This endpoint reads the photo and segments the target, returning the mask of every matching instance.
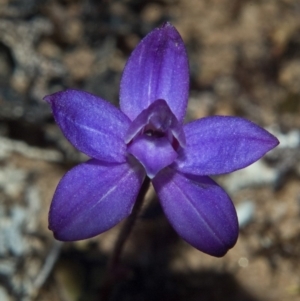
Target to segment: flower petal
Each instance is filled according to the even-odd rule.
[[[75,90],[66,90],[66,91],[55,93],[45,97],[45,100],[50,103],[52,108],[54,117],[57,123],[68,140],[79,150],[93,158],[108,162],[125,162],[126,148],[124,140],[130,121],[121,111],[109,103],[89,93]]]
[[[170,168],[167,168],[162,171],[154,178],[153,183],[155,189],[157,193],[164,211],[167,217],[174,228],[181,237],[193,246],[203,252],[218,257],[225,255],[227,251],[235,245],[238,235],[238,225],[237,216],[233,205],[230,199],[223,189],[208,177],[202,176],[189,176],[178,173]]]
[[[56,239],[64,241],[71,241],[85,239],[95,236],[109,229],[114,226],[130,214],[145,175],[142,167],[135,162],[135,166],[131,163],[114,164],[104,163],[95,160],[91,160],[75,167],[64,176],[57,187],[51,206],[49,216],[49,229],[53,231]]]
[[[214,116],[200,119],[185,125],[184,130],[186,138],[186,148],[179,150],[179,155],[174,168],[184,173],[202,175],[216,175],[231,172],[245,167],[256,161],[273,148],[280,142],[271,134],[262,128],[251,122],[243,118],[227,116]]]
[[[163,99],[166,101],[179,122],[182,122],[185,115],[188,98],[189,82],[189,72],[187,55],[184,44],[177,30],[171,24],[167,23],[161,27],[154,30],[143,39],[134,50],[128,60],[124,70],[121,82],[120,97],[120,108],[132,121],[138,116],[142,110],[146,109],[151,103],[158,99]]]
[[[169,141],[166,137],[157,138],[155,137],[149,137],[145,135],[139,136],[128,146],[128,152],[134,156],[144,167],[149,178],[152,179],[160,170],[174,162],[177,157],[177,152],[173,148]]]

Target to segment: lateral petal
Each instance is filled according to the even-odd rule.
[[[138,116],[142,110],[146,109],[151,103],[158,99],[163,99],[167,102],[173,113],[177,118],[179,122],[182,122],[185,115],[188,100],[189,80],[189,73],[188,60],[184,44],[177,30],[171,24],[167,23],[161,27],[155,29],[142,40],[134,50],[128,60],[123,73],[120,90],[120,108],[132,121]]]
[[[116,164],[103,163],[96,160],[91,160],[77,166],[68,172],[66,174],[59,183],[52,201],[49,214],[49,229],[53,231],[56,239],[64,241],[72,241],[86,239],[97,235],[113,227],[130,214],[145,176],[144,170],[137,162]]]
[[[166,168],[159,173],[153,180],[153,184],[159,198],[164,211],[167,217],[174,228],[181,237],[197,249],[213,256],[220,257],[225,255],[229,249],[235,245],[238,235],[238,225],[236,211],[230,199],[223,189],[208,177],[202,176],[189,176],[178,173],[170,168]]]
[[[68,140],[79,150],[91,157],[107,162],[125,162],[126,148],[125,141],[125,135],[129,126],[130,122],[126,115],[111,104],[104,100],[91,94],[86,92],[68,89],[70,90],[55,93],[44,98],[52,107],[54,117],[57,123]]]
[[[248,120],[239,117],[225,116],[214,116],[200,119],[185,125],[184,130],[186,138],[186,147],[180,150],[174,168],[184,173],[202,175],[215,175],[227,173],[246,167],[259,159],[266,153],[275,147],[279,143],[276,137],[257,125]]]

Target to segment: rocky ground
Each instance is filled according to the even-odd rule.
[[[237,207],[241,230],[237,245],[223,258],[217,259],[201,253],[185,243],[175,234],[165,218],[155,197],[146,206],[126,246],[122,262],[126,276],[116,283],[111,300],[158,300],[267,301],[300,300],[300,116],[300,4],[298,0],[174,0],[143,1],[75,0],[0,0],[0,289],[0,301],[88,301],[100,300],[106,263],[120,226],[90,240],[74,243],[58,243],[47,228],[47,215],[53,193],[61,176],[74,165],[87,159],[69,145],[53,121],[49,108],[41,98],[46,95],[68,87],[83,89],[101,96],[117,105],[120,76],[127,58],[140,39],[157,26],[168,20],[175,25],[185,41],[189,55],[191,74],[191,90],[187,120],[194,119],[209,115],[236,115],[246,117],[273,132],[280,139],[280,146],[251,167],[216,179],[229,193]]]

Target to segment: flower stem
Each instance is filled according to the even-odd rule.
[[[112,253],[107,265],[106,276],[102,290],[101,301],[108,300],[112,292],[114,284],[119,275],[118,276],[120,258],[125,244],[128,238],[129,237],[141,208],[150,184],[150,178],[146,177],[142,185],[133,209],[131,213],[125,222],[121,230],[117,239]]]

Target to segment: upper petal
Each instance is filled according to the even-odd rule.
[[[50,103],[52,108],[54,117],[57,123],[68,140],[79,150],[93,158],[108,162],[125,162],[126,148],[124,140],[130,121],[127,116],[111,104],[104,100],[89,93],[75,90],[66,90],[45,97],[45,100]]]
[[[184,130],[186,138],[186,148],[179,150],[179,155],[174,166],[178,170],[185,173],[203,175],[216,175],[231,172],[245,167],[256,161],[273,148],[279,143],[276,137],[257,125],[245,119],[237,117],[221,116],[214,116],[200,119],[185,125]]]
[[[174,228],[181,237],[196,248],[205,253],[218,257],[225,255],[227,251],[235,245],[238,235],[238,223],[235,209],[230,199],[224,190],[208,177],[202,176],[189,176],[178,173],[170,168],[166,168],[159,173],[153,180],[153,184],[159,198],[164,211],[167,217]]]
[[[188,98],[189,82],[189,72],[187,55],[184,44],[177,30],[171,24],[167,23],[161,27],[154,30],[143,39],[134,50],[128,60],[124,70],[121,82],[120,97],[120,106],[122,111],[132,120],[136,118],[142,110],[146,109],[151,103],[158,99],[165,99],[172,111],[181,123],[185,115]]]
[[[109,229],[118,223],[130,214],[145,175],[141,166],[127,163],[116,164],[102,163],[96,160],[91,160],[77,166],[68,172],[62,179],[58,185],[51,204],[49,216],[49,229],[53,231],[56,239],[64,241],[71,241],[85,239],[95,236]]]

